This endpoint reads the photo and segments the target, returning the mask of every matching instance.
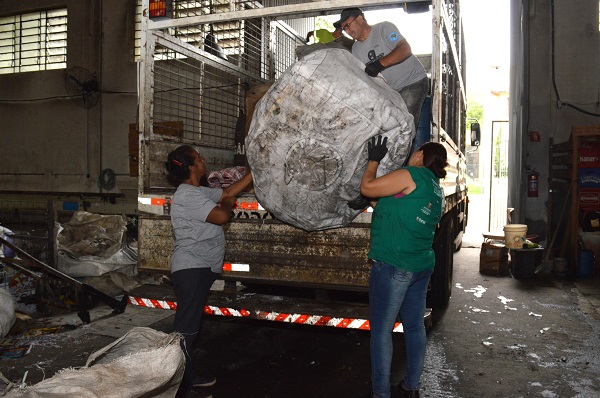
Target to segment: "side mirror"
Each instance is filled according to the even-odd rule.
[[[480,135],[481,137],[480,124],[478,123],[472,123],[471,126],[471,146],[476,146],[476,147],[480,145]]]

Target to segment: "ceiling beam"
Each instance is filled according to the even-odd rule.
[[[148,28],[154,30],[162,29],[170,27],[180,27],[203,24],[268,17],[274,20],[287,19],[294,19],[327,15],[339,14],[343,8],[355,7],[359,7],[365,11],[378,9],[402,7],[403,3],[416,2],[420,0],[406,0],[402,1],[394,0],[375,0],[371,1],[361,0],[321,0],[307,3],[268,7],[204,15],[174,19],[154,20],[150,20]],[[146,13],[147,9],[142,12]]]

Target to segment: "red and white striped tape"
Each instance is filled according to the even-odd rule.
[[[281,313],[268,311],[254,310],[254,318],[264,320],[279,322],[285,322],[297,324],[323,326],[352,329],[370,330],[370,325],[368,320],[355,318],[341,318],[319,315],[295,314]],[[177,306],[176,302],[135,297],[129,296],[129,302],[133,305],[162,309],[175,310]],[[237,309],[225,307],[220,307],[207,305],[203,308],[206,314],[221,316],[244,317],[251,317],[252,313],[244,309]],[[403,328],[402,324],[398,322],[394,326],[393,332],[403,333]]]

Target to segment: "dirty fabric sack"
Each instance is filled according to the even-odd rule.
[[[56,246],[56,262],[58,270],[72,277],[98,276],[111,271],[119,271],[132,276],[137,275],[137,245],[125,245],[124,239],[126,230],[126,223],[121,215],[102,215],[81,211],[76,211],[69,222],[57,225]]]
[[[415,134],[413,120],[400,94],[391,88],[381,77],[371,78],[364,71],[364,65],[349,52],[341,49],[324,49],[307,55],[290,67],[271,87],[256,106],[246,141],[246,154],[253,174],[255,191],[258,201],[277,218],[294,226],[310,231],[346,226],[361,212],[348,207],[347,202],[358,197],[361,178],[367,163],[367,140],[381,133],[388,138],[388,154],[381,162],[377,175],[386,174],[402,166],[407,157]]]
[[[183,374],[185,359],[180,346],[181,334],[173,333],[168,335],[150,328],[136,327],[119,339],[93,354],[89,357],[85,367],[81,369],[64,369],[51,378],[40,382],[30,387],[9,392],[5,397],[14,398],[20,397],[37,398],[47,398],[63,396],[88,398],[126,398],[143,397],[170,398],[175,397]]]
[[[0,288],[0,327],[1,337],[5,337],[11,329],[16,322],[15,305],[15,301],[13,297],[10,292],[3,288]]]
[[[73,215],[70,221],[61,225],[62,228],[57,235],[58,250],[63,250],[68,252],[75,257],[79,257],[89,255],[107,258],[113,255],[120,249],[126,227],[126,224],[121,215],[103,215],[95,214],[83,211],[76,211]]]
[[[208,177],[209,188],[225,188],[237,181],[241,179],[245,174],[245,166],[236,166],[228,168],[211,172]]]

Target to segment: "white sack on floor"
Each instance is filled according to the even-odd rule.
[[[40,382],[23,390],[13,390],[5,396],[11,398],[43,398],[66,397],[91,398],[129,398],[140,397],[171,398],[175,396],[183,375],[185,364],[185,358],[180,346],[180,335],[175,333],[169,335],[149,328],[133,328],[126,335],[88,357],[87,366],[81,369],[64,369],[51,378]]]
[[[15,307],[15,302],[13,297],[5,288],[0,288],[0,328],[1,336],[5,337],[16,322]]]
[[[358,197],[361,178],[367,162],[367,141],[380,133],[388,138],[388,154],[380,164],[378,175],[386,174],[402,166],[409,152],[415,134],[413,120],[400,94],[388,86],[381,77],[371,78],[364,71],[364,65],[347,51],[339,49],[323,49],[307,55],[288,69],[272,86],[257,105],[246,141],[246,153],[254,178],[254,186],[258,201],[280,220],[308,231],[340,227],[348,224],[361,212],[348,208],[347,202]]]

